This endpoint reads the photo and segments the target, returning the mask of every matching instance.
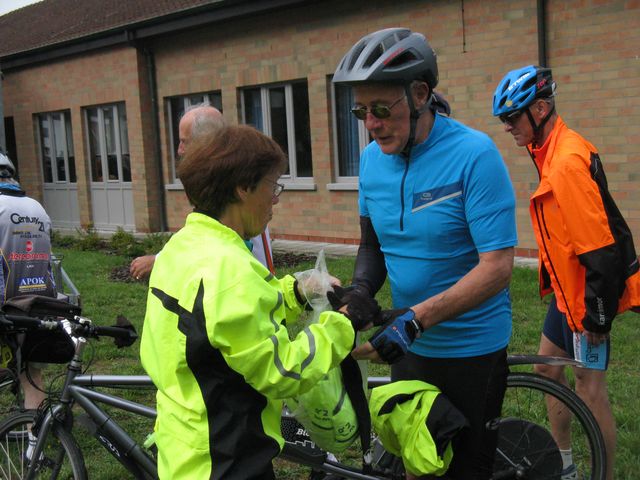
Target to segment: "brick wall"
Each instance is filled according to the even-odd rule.
[[[439,90],[450,100],[454,117],[489,134],[497,144],[509,168],[516,193],[520,253],[534,254],[535,245],[528,214],[528,198],[537,185],[537,174],[525,150],[518,148],[491,113],[491,100],[496,84],[508,70],[538,62],[536,0],[448,1],[329,0],[250,18],[239,19],[158,40],[149,46],[155,56],[159,101],[163,112],[159,118],[165,183],[171,154],[164,100],[167,96],[221,90],[224,114],[233,123],[240,119],[238,88],[302,79],[308,82],[315,190],[285,190],[271,224],[272,235],[282,238],[358,242],[357,191],[329,190],[327,186],[335,181],[330,77],[345,51],[364,34],[384,27],[405,26],[425,34],[437,52],[440,72]],[[640,1],[573,0],[547,3],[547,65],[553,68],[558,85],[557,109],[566,122],[592,141],[600,150],[613,195],[635,234],[636,245],[640,245],[640,155],[640,62],[637,55],[640,33]],[[146,78],[145,59],[130,46],[6,74],[5,86],[5,115],[14,116],[21,165],[37,165],[32,120],[34,112],[71,108],[79,176],[82,169],[80,153],[85,140],[79,128],[81,106],[126,100],[129,122],[137,229],[141,231],[154,230],[159,223],[159,193]],[[165,190],[169,230],[179,230],[190,208],[182,190]],[[39,168],[24,178],[29,186],[39,186]],[[86,185],[81,204],[88,205]]]
[[[151,139],[146,130],[142,136],[141,104],[144,94],[139,87],[140,75],[136,50],[128,47],[120,47],[86,54],[18,70],[13,70],[5,74],[4,88],[5,116],[14,116],[18,156],[21,168],[21,183],[30,195],[37,199],[42,200],[42,171],[38,149],[37,130],[35,126],[35,114],[50,111],[69,110],[71,114],[73,137],[78,184],[78,196],[81,224],[85,227],[91,223],[91,197],[89,187],[90,176],[83,107],[122,102],[126,104],[134,194],[134,203],[136,223],[143,228],[149,224],[149,205],[158,194],[148,195],[145,187],[147,179],[153,175],[143,160],[152,155],[152,151],[145,151],[145,139]]]

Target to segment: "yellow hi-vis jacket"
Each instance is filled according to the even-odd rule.
[[[234,479],[273,478],[272,459],[279,454],[284,442],[280,432],[282,400],[306,391],[349,354],[354,342],[354,331],[348,319],[337,312],[323,312],[318,322],[303,330],[291,341],[283,324],[294,320],[302,309],[294,294],[294,280],[290,275],[278,280],[251,254],[238,234],[210,217],[199,213],[191,213],[182,229],[171,238],[157,258],[150,280],[146,314],[141,342],[142,364],[158,389],[157,400],[156,442],[159,451],[158,466],[160,479]]]

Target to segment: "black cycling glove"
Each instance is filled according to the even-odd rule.
[[[345,305],[347,310],[345,314],[352,324],[355,331],[363,330],[369,324],[377,324],[381,322],[381,309],[376,300],[367,294],[363,290],[353,287],[343,288],[339,286],[334,286],[334,291],[327,291],[327,297],[333,309],[337,311]]]
[[[407,308],[402,309],[390,310],[382,311],[382,317],[385,324],[373,334],[369,341],[375,349],[382,360],[390,364],[398,361],[405,355],[412,342],[424,331],[419,321],[415,317],[415,312]]]

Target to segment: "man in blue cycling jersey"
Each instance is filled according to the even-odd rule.
[[[506,349],[511,333],[511,308],[508,290],[516,242],[515,197],[505,164],[491,138],[439,113],[441,100],[433,94],[438,81],[436,57],[424,36],[398,27],[367,34],[350,49],[336,70],[333,83],[353,86],[355,105],[351,112],[363,122],[374,141],[366,147],[360,159],[359,192],[361,238],[350,295],[375,295],[388,275],[395,311],[387,314],[387,324],[355,352],[362,357],[392,363],[392,380],[419,379],[438,386],[469,421],[471,428],[454,440],[454,460],[444,479],[490,479],[497,437],[485,424],[500,414],[507,376]]]

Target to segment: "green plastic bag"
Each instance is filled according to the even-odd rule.
[[[317,384],[309,391],[295,398],[287,400],[287,405],[295,417],[305,428],[311,439],[322,449],[335,453],[343,451],[358,438],[358,424],[355,411],[345,390],[340,369],[334,368]]]
[[[303,425],[310,437],[320,448],[333,453],[342,452],[358,438],[358,425],[357,416],[344,385],[340,366],[332,369],[309,391],[286,401],[287,406],[297,421]],[[326,297],[326,292],[331,289],[330,279],[326,266],[324,252],[320,251],[314,269],[301,272],[295,274],[307,300],[313,309],[313,316],[309,323],[316,322],[321,312],[332,309]]]

